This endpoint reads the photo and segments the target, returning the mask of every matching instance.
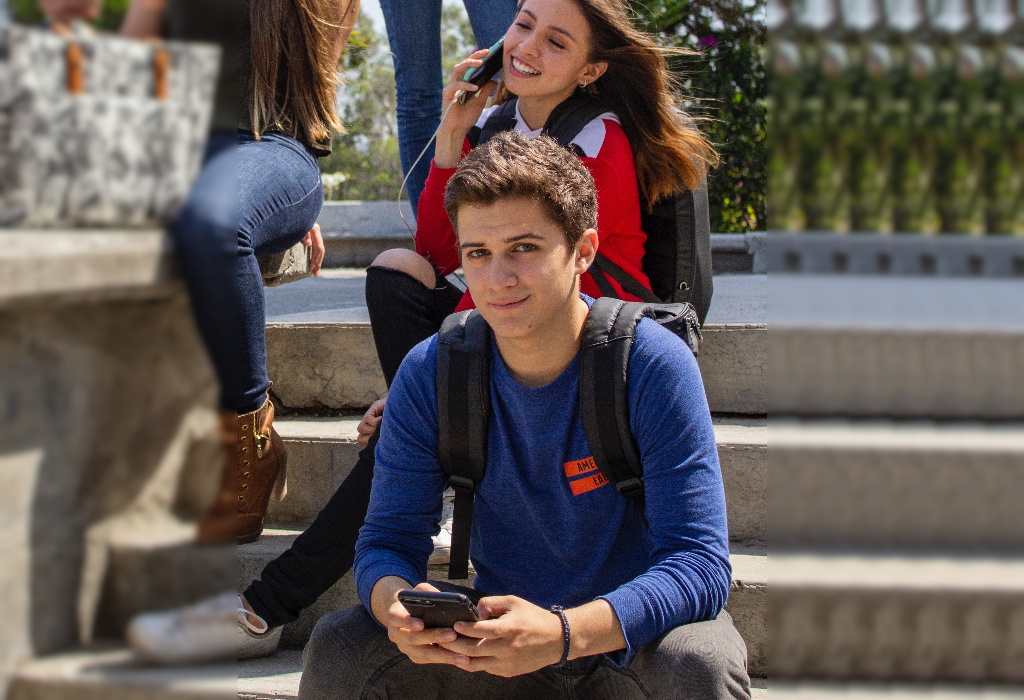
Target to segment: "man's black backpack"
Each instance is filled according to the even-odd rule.
[[[579,358],[579,402],[581,418],[592,456],[603,477],[614,484],[621,495],[632,499],[643,517],[645,510],[642,463],[630,426],[627,387],[628,363],[637,324],[645,317],[652,318],[684,340],[696,355],[700,333],[697,315],[690,303],[654,305],[602,297],[594,301],[584,325]],[[486,468],[488,424],[491,411],[490,386],[491,331],[478,310],[450,314],[439,331],[436,382],[439,430],[438,459],[455,493],[449,579],[467,579],[475,486],[483,480]]]
[[[607,278],[615,279],[625,291],[648,303],[692,303],[702,325],[706,317],[713,292],[708,195],[706,183],[693,192],[681,185],[673,197],[663,199],[651,209],[641,190],[641,227],[647,236],[641,270],[650,280],[653,294],[620,267],[598,252],[591,273],[603,296],[617,297]],[[579,156],[584,154],[571,142],[588,123],[610,109],[598,97],[579,91],[555,108],[542,131]],[[513,129],[515,125],[516,101],[513,97],[494,111],[482,127],[473,127],[467,137],[474,147],[487,141],[499,132]]]

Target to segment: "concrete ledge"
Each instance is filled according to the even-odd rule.
[[[385,394],[386,388],[377,358],[369,323],[268,323],[266,329],[268,373],[274,382],[273,392],[284,406],[290,408],[326,408],[336,410],[363,409]],[[709,324],[703,328],[704,339],[699,359],[709,404],[713,412],[763,415],[767,413],[767,349],[768,333],[766,324]]]
[[[1020,484],[1024,483],[1024,424],[968,424],[868,421],[783,421],[771,420],[769,460],[772,478],[769,512],[772,545],[824,548],[863,547],[886,550],[937,551],[998,551],[1010,554],[1024,551],[1024,520],[1020,516]]]
[[[238,680],[237,685],[237,700],[284,700],[298,697],[298,689],[303,668],[302,659],[302,652],[295,650],[280,650],[271,657],[239,661],[237,667]]]
[[[275,426],[284,439],[289,452],[288,495],[282,502],[271,500],[266,517],[266,527],[281,528],[303,528],[308,527],[351,471],[357,460],[360,448],[356,441],[356,428],[360,417],[332,419],[295,419],[283,418],[275,421]]]
[[[798,327],[773,323],[768,406],[772,414],[919,418],[1024,420],[1024,391],[1020,391],[1020,377],[1024,377],[1024,332],[947,329]]]
[[[1020,630],[1024,629],[1024,560],[944,557],[868,556],[774,553],[770,561],[772,586],[768,620],[772,634],[771,677],[923,681],[1024,683],[1024,646]]]
[[[235,663],[187,667],[161,668],[144,665],[127,649],[81,651],[42,659],[29,663],[15,675],[8,693],[8,700],[231,700],[237,696],[238,676]]]
[[[1024,696],[1024,686],[1013,687],[1007,686],[962,684],[958,685],[868,683],[804,681],[799,682],[771,681],[771,700],[1015,700]]]
[[[701,344],[698,360],[710,409],[714,413],[728,413],[765,415],[768,411],[767,371],[768,367],[768,324],[739,324],[735,323],[717,324],[707,323],[702,330],[704,340]]]
[[[272,391],[284,406],[291,408],[324,408],[348,410],[365,408],[386,394],[386,387],[378,361],[369,323],[311,323],[307,324],[267,323],[266,330],[267,366],[274,383]]]
[[[170,291],[177,280],[177,266],[167,234],[161,231],[65,231],[0,229],[0,305],[33,297],[58,295],[70,297],[76,301],[142,291],[152,294]]]
[[[1024,238],[1006,236],[928,235],[910,234],[884,235],[867,233],[839,234],[827,232],[808,232],[797,234],[773,231],[767,237],[767,268],[771,273],[833,274],[968,277],[1024,277]]]

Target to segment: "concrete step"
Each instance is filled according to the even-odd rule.
[[[774,551],[770,560],[771,598],[768,621],[772,633],[771,678],[897,681],[942,681],[976,683],[1024,683],[1024,559],[1018,558],[792,553]]]
[[[13,677],[6,700],[231,700],[237,696],[238,674],[235,662],[189,667],[162,668],[145,665],[129,650],[116,648],[77,651],[32,661],[20,669]]]
[[[301,652],[294,650],[281,650],[269,658],[242,661],[238,663],[238,700],[284,700],[298,697],[298,689],[302,671]],[[767,678],[751,678],[753,700],[768,700]]]
[[[767,554],[764,548],[734,546],[731,557],[734,573],[734,579],[727,609],[733,617],[737,628],[747,642],[751,674],[764,676],[767,669]],[[313,628],[320,617],[330,612],[359,604],[351,570],[311,606],[303,611],[297,621],[284,627],[281,644],[283,648],[301,648],[308,640]],[[238,547],[238,588],[241,592],[254,580],[258,578],[264,566],[288,549],[299,532],[286,530],[267,530],[258,541]],[[430,579],[447,581],[447,564],[433,564],[428,567]]]
[[[283,406],[296,409],[304,408],[350,410],[365,408],[387,392],[377,359],[369,323],[356,322],[308,323],[279,323],[269,322],[266,329],[268,371],[274,382],[273,393]],[[712,412],[763,415],[767,412],[766,375],[768,333],[766,324],[705,324],[699,360],[708,401]]]
[[[1024,239],[1008,236],[999,236],[876,234],[859,232],[855,235],[837,235],[833,232],[811,232],[789,233],[774,230],[767,238],[767,262],[770,273],[835,274],[959,277],[1024,277]]]
[[[772,485],[769,507],[772,546],[851,547],[908,551],[1024,551],[1024,519],[1020,515],[1020,486],[1024,481],[1024,423],[938,423],[925,421],[787,420],[771,418],[769,436]]]
[[[285,407],[348,410],[364,408],[385,393],[385,386],[377,359],[365,306],[362,270],[333,270],[318,278],[312,278],[266,290],[268,372],[274,381],[273,393]],[[713,412],[764,415],[767,411],[767,279],[765,275],[729,275],[715,277],[716,291],[706,324],[699,359],[708,400]]]
[[[885,684],[808,682],[795,683],[773,680],[771,684],[771,700],[1018,700],[1024,696],[1024,685],[1018,687],[977,685]]]
[[[323,418],[306,419],[282,418],[274,423],[289,449],[289,495],[281,502],[271,501],[266,522],[270,527],[304,528],[314,519],[349,473],[356,461],[359,449],[355,441],[358,418]],[[715,429],[728,504],[730,536],[732,540],[753,543],[767,543],[768,432],[766,419],[715,418]]]
[[[1020,377],[1024,375],[1024,296],[1024,281],[1001,279],[953,279],[772,275],[768,285],[771,302],[772,345],[769,388],[770,412],[774,415],[844,416],[961,419],[1024,420],[1024,392],[1020,391]]]

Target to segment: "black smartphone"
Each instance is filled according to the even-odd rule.
[[[469,69],[463,77],[463,81],[472,83],[481,88],[501,71],[503,63],[503,37],[489,49],[488,53],[483,59],[482,65]],[[465,92],[458,97],[459,104],[465,104],[469,97],[479,95],[479,90],[473,93]]]
[[[411,616],[419,618],[424,622],[425,628],[453,628],[455,621],[476,622],[481,620],[475,605],[465,594],[449,592],[438,592],[407,589],[399,592],[398,598]]]

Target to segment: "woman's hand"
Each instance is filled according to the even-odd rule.
[[[309,232],[303,237],[302,242],[306,247],[312,247],[312,252],[310,266],[310,270],[314,276],[319,276],[319,274],[325,253],[325,247],[321,233],[320,227],[318,223],[314,223]]]
[[[366,412],[357,427],[357,443],[362,447],[367,447],[370,438],[376,430],[380,422],[384,409],[386,401],[386,397],[374,402]]]
[[[481,49],[453,68],[451,81],[442,94],[442,114],[455,99],[460,89],[471,94],[465,104],[452,104],[438,132],[434,157],[435,165],[442,168],[455,168],[461,160],[463,143],[467,133],[476,123],[486,105],[486,97],[496,88],[497,82],[492,80],[479,89],[474,84],[461,80],[467,71],[483,64],[482,58],[487,55],[487,49]]]

